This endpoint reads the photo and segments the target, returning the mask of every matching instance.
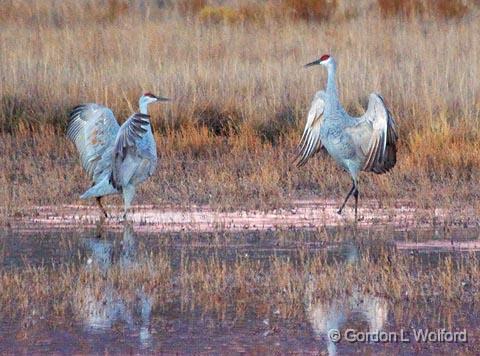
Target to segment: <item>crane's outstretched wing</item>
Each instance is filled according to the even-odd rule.
[[[369,99],[368,107],[365,114],[359,118],[357,124],[346,129],[365,157],[365,162],[362,168],[365,171],[371,171],[378,174],[384,173],[393,168],[396,162],[396,155],[397,149],[396,144],[398,137],[395,121],[392,115],[386,106],[382,97],[376,93],[371,93]]]
[[[323,116],[325,105],[325,91],[318,91],[315,95],[309,111],[305,128],[298,146],[296,159],[298,168],[303,165],[308,161],[308,159],[321,149],[322,145],[320,139],[320,130],[323,123]]]
[[[111,110],[101,105],[91,103],[77,106],[70,113],[70,118],[67,130],[67,135],[74,143],[79,153],[82,165],[90,178],[97,184],[106,175],[111,173],[111,164],[112,152],[116,136],[120,127]]]
[[[119,189],[127,185],[135,172],[139,166],[148,164],[148,162],[137,154],[137,146],[138,140],[142,138],[148,132],[148,128],[150,125],[150,116],[145,114],[135,113],[121,126],[116,139],[113,154],[112,177],[112,184],[114,188]]]

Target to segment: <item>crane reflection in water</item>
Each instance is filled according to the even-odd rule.
[[[86,330],[99,333],[110,330],[119,323],[125,325],[126,329],[133,334],[138,335],[140,344],[145,347],[150,346],[152,338],[150,330],[150,321],[152,310],[152,298],[142,289],[137,288],[132,295],[131,300],[123,295],[116,285],[107,278],[104,278],[105,282],[100,287],[93,285],[83,285],[78,289],[74,304],[77,315]],[[137,263],[137,245],[131,224],[125,224],[119,253],[117,253],[114,245],[115,241],[96,238],[88,238],[83,241],[87,256],[83,270],[93,270],[104,277],[115,268],[120,268],[120,271],[134,267]]]

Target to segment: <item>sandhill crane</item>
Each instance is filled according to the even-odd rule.
[[[297,166],[302,166],[323,146],[338,164],[350,174],[353,182],[352,187],[338,211],[340,215],[349,198],[353,194],[355,198],[355,220],[357,220],[358,191],[358,178],[360,171],[372,172],[382,174],[393,168],[396,162],[396,142],[398,137],[395,122],[382,97],[376,93],[370,94],[367,110],[363,116],[357,118],[349,116],[340,103],[335,82],[336,62],[332,56],[325,54],[319,59],[304,66],[308,67],[321,64],[327,68],[328,74],[326,91],[320,91],[315,94],[308,116],[304,131],[298,147]]]
[[[139,113],[135,113],[131,116],[120,126],[109,108],[93,103],[80,105],[74,108],[71,113],[67,131],[67,135],[74,143],[79,153],[82,165],[88,175],[93,181],[93,186],[79,197],[83,199],[95,197],[100,209],[106,218],[107,214],[101,202],[102,197],[111,194],[122,193],[124,201],[124,220],[135,194],[135,187],[153,174],[157,161],[157,155],[156,146],[147,110],[149,104],[161,101],[168,101],[169,99],[156,96],[150,93],[144,93],[139,100]]]

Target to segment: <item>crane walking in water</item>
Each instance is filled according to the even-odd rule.
[[[360,171],[373,172],[381,175],[393,168],[396,162],[396,144],[398,137],[395,122],[382,97],[376,93],[370,94],[367,110],[363,116],[357,118],[349,116],[340,103],[335,82],[336,62],[332,56],[325,54],[320,59],[307,64],[306,67],[317,65],[324,65],[327,69],[328,75],[326,91],[320,91],[315,94],[307,119],[306,125],[298,147],[297,166],[302,166],[323,146],[338,164],[350,174],[353,182],[352,187],[338,211],[340,215],[351,195],[355,197],[355,220],[357,220],[358,191],[358,178]]]
[[[74,143],[79,153],[82,165],[88,175],[93,181],[93,186],[80,196],[83,200],[94,196],[105,218],[107,214],[101,202],[103,196],[119,193],[123,194],[124,204],[124,219],[135,194],[135,187],[153,174],[157,163],[157,153],[156,146],[147,109],[149,104],[161,101],[168,101],[169,99],[156,96],[150,93],[146,93],[139,98],[139,112],[132,115],[120,126],[109,108],[93,103],[80,105],[74,108],[71,113],[67,131],[67,135]]]

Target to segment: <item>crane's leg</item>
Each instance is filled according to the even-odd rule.
[[[122,192],[124,200],[124,213],[123,217],[125,221],[127,217],[127,212],[135,195],[135,186],[131,184],[130,184],[125,187],[122,188]]]
[[[107,213],[105,209],[102,204],[101,200],[102,198],[101,196],[97,196],[96,199],[96,201],[102,212],[105,218],[108,218]]]
[[[355,222],[358,221],[357,218],[357,210],[358,202],[359,192],[357,188],[355,186],[355,189],[353,193],[355,200]]]
[[[351,190],[350,190],[345,199],[342,205],[337,212],[339,214],[341,214],[348,200],[354,191],[356,191],[356,187],[355,182],[353,182]]]

